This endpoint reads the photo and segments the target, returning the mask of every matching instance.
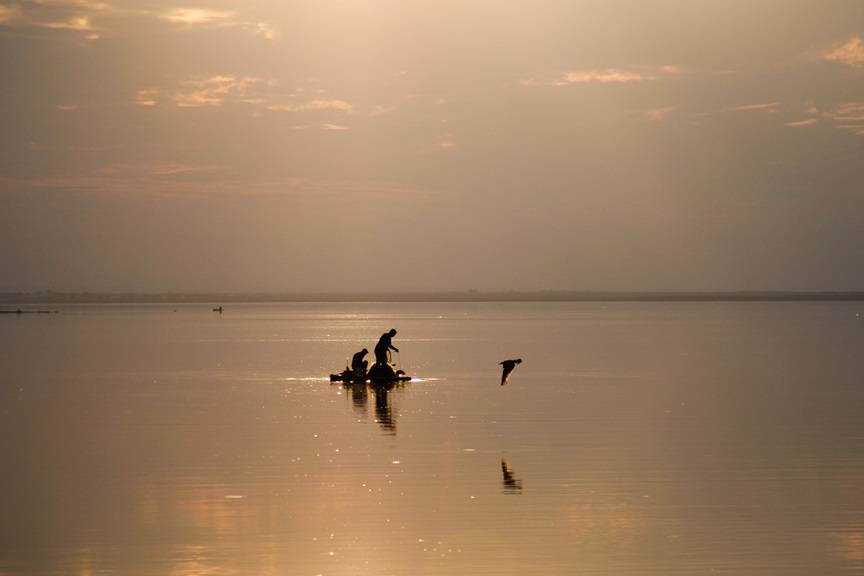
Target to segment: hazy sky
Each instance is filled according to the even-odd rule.
[[[0,0],[0,290],[305,291],[484,289],[864,289],[864,2],[857,0],[669,0],[665,1],[497,0],[279,0],[183,2],[164,1]]]

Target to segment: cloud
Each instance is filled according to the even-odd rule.
[[[329,123],[325,123],[320,125],[321,130],[334,131],[346,131],[350,130],[350,127],[345,125],[333,124]]]
[[[274,104],[267,106],[270,111],[299,112],[315,110],[334,110],[346,113],[351,113],[354,107],[349,103],[343,100],[335,99],[316,99],[303,102],[282,104]]]
[[[114,9],[110,4],[102,2],[96,2],[88,0],[34,0],[34,3],[43,6],[73,7],[91,11],[106,11]]]
[[[0,4],[0,25],[9,26],[39,28],[51,30],[65,30],[81,32],[92,32],[98,28],[91,21],[96,14],[113,10],[111,6],[104,3],[85,0],[34,0],[26,2],[20,2],[13,4]],[[92,39],[99,36],[91,33],[87,38]]]
[[[786,126],[796,128],[811,126],[816,124],[820,121],[815,118],[810,118],[802,120],[790,122],[786,123]]]
[[[854,36],[845,43],[840,43],[834,44],[830,50],[825,51],[822,55],[823,59],[828,61],[837,62],[851,66],[859,66],[864,65],[864,42],[860,36]]]
[[[823,113],[823,117],[829,119],[833,124],[835,128],[848,132],[858,136],[864,136],[864,102],[847,102],[837,106],[830,110]]]
[[[777,101],[775,102],[771,102],[747,104],[716,110],[699,112],[695,114],[698,117],[707,117],[722,114],[742,112],[763,112],[771,114],[774,114],[778,112],[782,102]]]
[[[98,34],[92,34],[97,28],[93,25],[92,18],[93,14],[111,9],[110,5],[84,0],[36,0],[29,2],[21,2],[17,4],[0,4],[0,26],[9,26],[27,28],[41,28],[49,30],[69,30],[75,32],[88,32],[87,39],[92,40],[98,38]]]
[[[251,33],[270,41],[278,39],[279,33],[270,22],[244,20],[235,11],[193,7],[174,7],[159,10],[124,8],[93,0],[20,0],[10,3],[0,3],[0,26],[28,27],[59,31],[63,30],[89,33],[85,39],[94,40],[101,36],[94,31],[110,31],[119,17],[132,22],[157,19],[170,25],[177,31],[185,31],[198,28],[211,29],[221,29],[232,28]]]
[[[769,113],[776,113],[782,102],[770,102],[768,103],[757,103],[738,106],[730,109],[731,111],[738,112],[759,111],[763,111]]]
[[[677,106],[671,106],[667,107],[664,107],[646,110],[641,113],[643,120],[650,122],[660,122],[669,114],[677,110]]]
[[[22,13],[19,7],[15,5],[6,5],[0,4],[0,26],[14,21],[21,17]]]
[[[318,111],[350,114],[354,111],[352,104],[342,99],[334,98],[311,98],[307,100],[298,100],[298,95],[305,91],[300,87],[289,94],[279,90],[279,84],[275,79],[223,74],[207,77],[194,77],[180,82],[176,90],[163,90],[153,87],[143,87],[136,92],[133,102],[139,106],[150,107],[155,106],[161,99],[171,101],[180,108],[220,107],[241,104],[255,107],[257,112],[264,109],[276,112],[286,112],[297,113]]]
[[[269,22],[251,22],[239,18],[237,13],[233,11],[186,7],[181,7],[168,10],[157,15],[159,19],[175,24],[180,25],[181,29],[204,28],[214,29],[231,28],[237,28],[249,31],[267,40],[278,40],[279,34],[275,27]]]
[[[864,122],[864,102],[848,102],[837,106],[832,110],[825,113],[826,116],[838,122]]]
[[[257,87],[272,83],[273,82],[253,77],[238,77],[231,75],[219,75],[208,78],[188,80],[182,83],[185,89],[174,94],[173,99],[176,105],[183,108],[208,106],[216,107],[231,103],[261,104],[264,100],[254,91]]]
[[[275,40],[279,38],[279,32],[270,24],[266,22],[259,22],[255,24],[255,32],[259,35],[268,40]]]
[[[521,80],[520,84],[530,87],[537,86],[550,86],[557,87],[581,84],[633,84],[654,81],[664,77],[683,75],[684,71],[680,66],[670,64],[649,70],[630,70],[615,68],[597,69],[570,71],[553,77],[538,77]]]
[[[60,22],[44,22],[37,24],[40,26],[45,28],[62,30],[91,31],[95,29],[91,26],[89,17],[83,16],[76,16]]]
[[[569,72],[549,82],[548,85],[555,86],[563,86],[575,84],[595,83],[606,84],[623,84],[656,80],[657,76],[649,75],[638,72],[614,69],[608,69],[604,70],[594,70]]]
[[[864,123],[859,125],[839,125],[838,127],[839,129],[848,131],[852,133],[857,136],[864,136]]]
[[[196,8],[175,8],[163,13],[159,14],[159,18],[170,22],[189,26],[204,25],[217,25],[224,24],[233,25],[236,12]]]
[[[137,90],[134,102],[140,106],[147,107],[151,107],[157,105],[157,98],[160,92],[157,88],[146,88],[146,89]]]
[[[382,105],[376,105],[368,114],[369,117],[375,117],[388,114],[394,112],[398,109],[397,106],[393,105],[386,106]]]

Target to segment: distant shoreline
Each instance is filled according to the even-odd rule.
[[[864,292],[838,291],[816,291],[808,292],[776,291],[700,292],[696,291],[614,292],[545,291],[541,292],[489,292],[469,291],[463,292],[368,293],[171,293],[68,293],[56,292],[0,293],[0,305],[55,304],[74,304],[223,303],[286,303],[417,302],[673,302],[757,302],[832,301],[864,301]]]

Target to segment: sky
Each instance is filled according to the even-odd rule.
[[[480,290],[864,290],[864,2],[857,0],[656,0],[334,0],[176,1],[0,0],[0,291],[309,292]]]

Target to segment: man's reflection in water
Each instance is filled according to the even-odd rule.
[[[342,387],[347,390],[350,395],[355,411],[364,415],[368,412],[368,398],[370,389],[375,396],[375,420],[380,426],[384,434],[395,435],[396,431],[396,419],[390,399],[390,392],[395,388],[403,389],[406,383],[398,383],[343,383]]]
[[[342,386],[349,391],[355,411],[365,415],[367,411],[368,397],[367,388],[365,384],[345,384]]]
[[[375,407],[376,421],[381,427],[382,431],[389,435],[395,435],[396,431],[396,423],[389,400],[389,392],[393,385],[376,384],[378,385],[370,385],[373,389],[375,393]]]
[[[502,478],[502,483],[504,494],[521,494],[522,490],[522,481],[514,476],[513,472],[508,463],[502,458],[501,462]]]

